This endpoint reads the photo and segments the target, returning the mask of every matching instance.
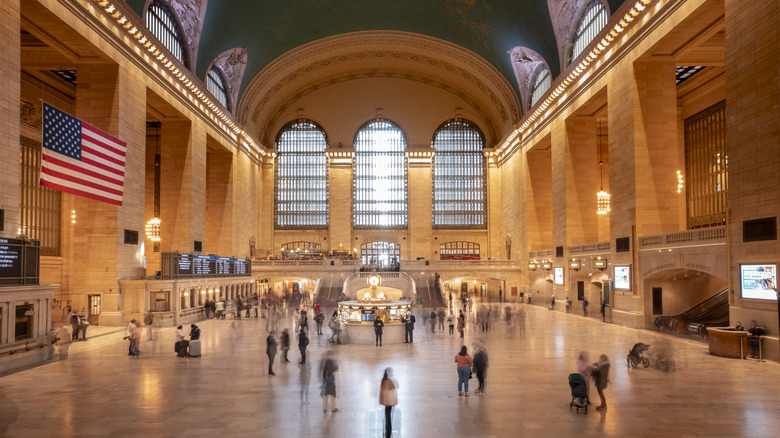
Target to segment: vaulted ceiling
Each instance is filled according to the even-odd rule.
[[[253,78],[267,65],[283,54],[305,44],[328,37],[359,31],[402,31],[437,38],[458,45],[475,53],[501,72],[513,86],[517,87],[508,51],[517,46],[527,47],[544,57],[554,77],[560,72],[558,46],[549,8],[554,6],[556,14],[566,10],[568,4],[582,3],[582,0],[397,0],[387,1],[363,0],[211,0],[207,5],[198,52],[198,58],[194,64],[197,76],[203,77],[214,58],[227,50],[237,47],[247,47],[247,66],[241,88],[242,93]],[[128,4],[142,17],[147,0],[127,0]],[[612,12],[626,0],[608,0]]]

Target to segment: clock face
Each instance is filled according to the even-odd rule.
[[[375,275],[368,277],[368,282],[369,286],[374,287],[380,286],[379,285],[381,281],[380,277],[376,275]]]

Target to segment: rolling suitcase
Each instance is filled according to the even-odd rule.
[[[200,357],[201,355],[201,344],[200,340],[191,340],[189,343],[189,356],[192,357]]]

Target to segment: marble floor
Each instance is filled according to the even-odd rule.
[[[155,341],[142,340],[140,360],[129,359],[123,332],[96,327],[91,340],[73,344],[67,359],[0,377],[0,436],[16,437],[169,436],[380,437],[383,425],[383,412],[378,404],[378,386],[384,368],[392,367],[397,384],[399,404],[394,411],[394,437],[561,437],[565,436],[654,437],[722,437],[777,436],[780,425],[780,364],[709,356],[705,343],[607,324],[594,319],[522,304],[526,312],[525,336],[507,333],[504,325],[495,324],[487,334],[478,333],[470,322],[464,343],[470,347],[475,338],[484,338],[490,357],[486,395],[474,395],[475,376],[469,397],[458,397],[454,356],[464,342],[441,333],[431,334],[418,322],[414,344],[375,346],[329,345],[325,336],[312,336],[308,357],[315,369],[324,352],[333,349],[340,365],[337,382],[339,412],[323,413],[316,371],[310,382],[302,382],[297,348],[290,351],[291,364],[275,364],[276,376],[268,376],[265,352],[265,319],[202,321],[203,357],[179,360],[173,350],[173,328],[158,329]],[[602,352],[612,360],[607,411],[571,412],[567,375],[575,370],[575,357],[584,349],[593,363]],[[626,352],[636,341],[652,344],[648,356],[664,351],[674,356],[678,368],[670,372],[626,366]],[[311,404],[300,403],[301,388],[309,387]]]

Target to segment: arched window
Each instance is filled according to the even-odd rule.
[[[319,243],[304,241],[297,241],[293,242],[287,242],[281,245],[282,255],[287,258],[297,258],[311,256],[319,256],[322,251],[322,247]]]
[[[187,66],[184,46],[184,38],[177,21],[174,15],[165,3],[160,0],[153,0],[149,7],[146,17],[146,26],[152,33],[178,61]]]
[[[227,95],[227,88],[221,72],[214,66],[212,66],[208,73],[206,80],[206,85],[207,89],[212,95],[224,108],[229,110]]]
[[[480,260],[480,246],[478,243],[463,241],[454,241],[452,242],[448,242],[440,245],[440,260]]]
[[[392,242],[369,242],[361,245],[361,262],[364,267],[378,269],[395,266],[400,263],[400,245]]]
[[[483,152],[485,143],[483,135],[477,126],[470,121],[459,119],[452,119],[441,126],[434,135],[432,146],[435,150],[432,182],[433,186],[433,228],[476,228],[483,229],[487,227],[486,190],[486,164]]]
[[[277,152],[275,174],[275,229],[327,229],[329,212],[328,203],[328,172],[325,152],[328,142],[324,130],[311,120],[300,119],[289,123],[283,127],[278,136],[276,146]]]
[[[354,166],[353,191],[353,226],[357,229],[395,228],[407,228],[407,169],[405,151],[407,143],[403,131],[393,122],[383,119],[376,119],[365,124],[358,130],[354,143],[356,153]]]
[[[529,108],[536,104],[551,86],[551,78],[549,70],[545,67],[540,67],[537,72],[532,86],[531,93],[531,98]]]
[[[608,15],[604,6],[600,0],[592,0],[586,9],[579,22],[573,41],[571,62],[573,62],[604,27],[607,23],[608,19]]]

